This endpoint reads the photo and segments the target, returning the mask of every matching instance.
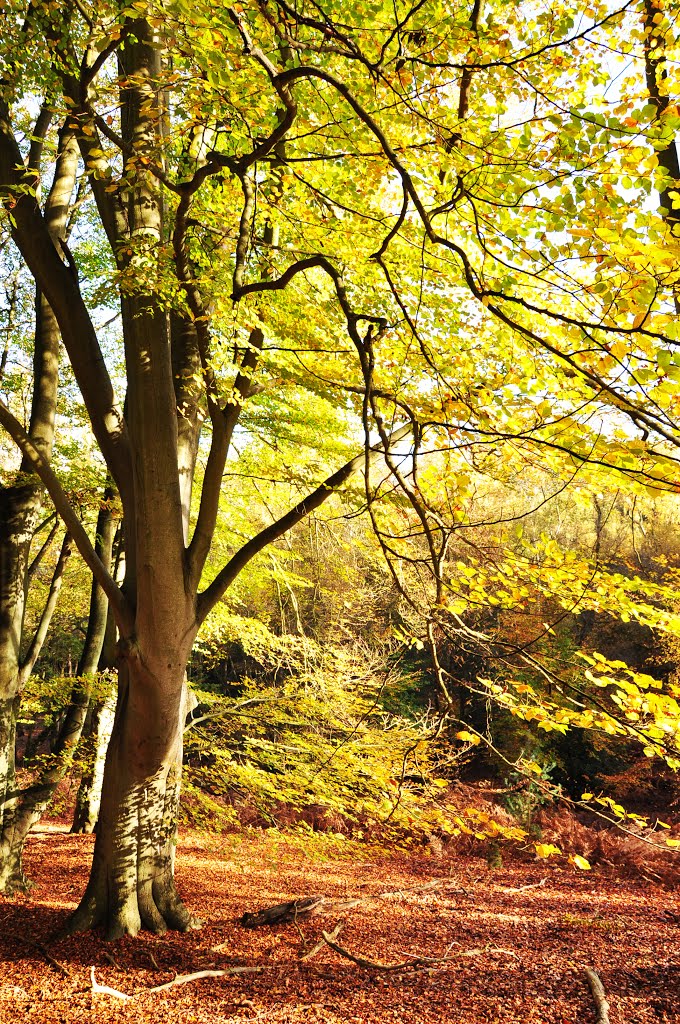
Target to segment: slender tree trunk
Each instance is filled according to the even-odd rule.
[[[97,583],[93,580],[86,638],[76,674],[77,680],[52,752],[44,763],[33,783],[22,791],[14,791],[11,822],[0,834],[0,889],[26,889],[30,885],[23,874],[22,859],[26,838],[31,828],[41,818],[54,795],[55,790],[68,771],[80,739],[89,708],[91,687],[88,681],[96,670],[103,643],[107,618],[107,601]],[[109,568],[115,525],[109,503],[113,494],[108,490],[98,516],[96,531],[95,549],[104,564]]]
[[[20,469],[21,482],[0,491],[0,712],[2,719],[0,732],[0,892],[24,883],[21,867],[11,851],[16,809],[15,764],[16,716],[19,708],[21,688],[39,653],[54,605],[46,609],[38,631],[30,645],[22,666],[21,651],[30,546],[41,508],[42,486],[33,474],[31,462],[24,456]],[[58,380],[60,333],[54,314],[41,291],[37,288],[35,308],[34,378],[29,433],[32,443],[42,456],[49,460],[53,444]],[[78,150],[71,132],[65,129],[60,135],[59,151],[53,180],[45,207],[45,221],[51,240],[55,245],[64,237],[78,162]],[[39,163],[40,138],[30,150]],[[46,131],[49,116],[43,119]]]
[[[115,714],[115,695],[107,700],[91,706],[85,728],[89,747],[87,764],[83,771],[76,798],[72,828],[71,833],[92,834],[95,830],[99,814],[106,754],[111,736]]]
[[[116,700],[115,694],[111,694],[107,699],[91,702],[83,732],[83,739],[87,748],[85,762],[76,798],[71,833],[90,834],[94,832],[98,818],[106,753],[113,726]],[[99,672],[114,669],[116,662],[116,647],[117,633],[114,616],[101,588],[96,588],[106,612],[103,637],[96,667]],[[113,577],[119,582],[125,562],[119,531],[118,542],[113,538],[108,565],[113,561],[113,546],[117,547]],[[114,519],[110,516],[111,526]]]
[[[40,795],[34,786],[24,791],[17,789],[15,766],[16,736],[16,719],[20,704],[22,688],[34,664],[46,635],[53,612],[56,606],[66,563],[70,555],[70,539],[67,533],[64,539],[58,561],[54,571],[46,604],[26,659],[19,667],[14,680],[16,688],[14,700],[8,703],[8,710],[12,716],[11,723],[5,719],[2,730],[2,739],[7,743],[5,756],[7,770],[2,806],[2,823],[0,829],[0,891],[7,892],[29,888],[23,873],[22,857],[25,838],[32,824],[39,818],[45,806],[39,804]],[[62,724],[58,743],[71,747],[72,741],[73,723],[68,714]],[[49,779],[52,769],[52,757],[44,776]],[[36,814],[31,812],[39,806],[43,808]],[[50,792],[50,797],[56,785],[57,778]]]
[[[7,822],[11,819],[15,797],[15,763],[16,715],[20,682],[20,652],[25,602],[24,582],[27,570],[31,537],[36,524],[39,505],[39,492],[34,485],[11,487],[0,491],[0,837],[4,833]],[[0,844],[0,859],[3,852]]]

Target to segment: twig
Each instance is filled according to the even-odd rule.
[[[306,961],[315,955],[323,948],[326,943],[325,937],[320,940],[309,950],[300,957],[300,961]],[[341,920],[329,934],[330,938],[335,941],[344,927],[345,922]]]
[[[155,970],[158,971],[160,970],[159,966],[153,954],[149,949],[147,953],[150,960]]]
[[[116,989],[106,986],[99,985],[96,981],[95,976],[95,969],[93,965],[90,969],[91,982],[93,994],[109,995],[125,1001],[129,1000],[133,997]]]
[[[156,993],[197,980],[205,978],[213,978],[222,977],[230,973],[234,973],[234,969],[225,969],[221,970],[204,970],[184,975],[178,975],[171,981],[154,987],[148,990],[150,993]]]
[[[181,985],[205,978],[217,978],[227,976],[261,972],[274,967],[275,965],[266,966],[237,966],[219,970],[204,970],[184,975],[177,975],[173,980],[149,989],[140,989],[130,995],[108,986],[99,985],[95,980],[95,967],[90,968],[92,987],[92,993],[97,994],[106,994],[124,1000],[130,1000],[141,994],[148,993],[157,993]]]
[[[363,968],[378,970],[389,971],[413,969],[419,966],[431,965],[432,961],[430,958],[426,960],[421,957],[414,957],[413,959],[402,962],[390,964],[368,960],[360,956],[356,956],[335,942],[329,933],[322,931],[322,935],[324,940],[335,952]]]
[[[610,1024],[609,1019],[609,1006],[603,985],[597,973],[593,969],[586,967],[585,972],[595,1004],[597,1012],[596,1019],[596,1024]]]
[[[49,964],[59,971],[64,977],[71,978],[70,971],[63,965],[51,956],[43,944],[37,941],[21,935],[16,935],[19,940],[32,947],[38,950]]]
[[[410,958],[404,962],[389,964],[370,960],[353,954],[333,941],[333,935],[322,931],[324,941],[337,953],[364,968],[377,970],[390,971],[412,969],[420,967],[431,967],[435,965],[448,963],[459,957],[470,957],[495,953],[519,958],[518,954],[512,950],[501,948],[479,948],[457,951],[451,956],[449,952],[450,946],[444,955],[437,957],[430,957],[421,955],[403,954]],[[608,1020],[604,1019],[596,1024],[609,1024]]]
[[[115,969],[120,971],[121,969],[119,965],[111,954],[106,951],[103,951],[103,956]]]
[[[449,878],[435,878],[426,883],[421,884],[412,887],[378,893],[375,897],[368,897],[369,900],[375,898],[380,899],[392,896],[399,896],[414,893],[424,892],[441,887],[449,888],[460,894],[469,895],[468,890],[451,882]]]
[[[519,893],[530,889],[544,886],[548,880],[546,876],[538,882],[527,884],[519,887],[503,888],[500,891],[504,893]]]

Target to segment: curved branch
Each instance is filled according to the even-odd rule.
[[[366,452],[361,452],[329,477],[312,492],[282,517],[261,531],[236,552],[211,583],[198,597],[196,621],[199,626],[244,567],[269,544],[281,537],[321,505],[356,472],[362,469],[365,464]],[[411,433],[411,425],[408,424],[392,432],[387,439],[390,445],[398,442]],[[368,450],[368,459],[376,460],[385,454],[383,446],[379,445]]]
[[[96,552],[79,518],[70,503],[58,479],[47,461],[33,444],[21,425],[4,403],[0,401],[0,423],[10,435],[30,463],[47,490],[57,511],[72,537],[81,555],[107,596],[121,634],[128,637],[134,633],[134,617],[132,611],[119,587],[106,569]]]
[[[64,536],[57,562],[51,580],[47,599],[42,611],[39,622],[19,669],[19,689],[23,688],[31,674],[42,649],[58,600],[63,581],[64,571],[72,550],[72,541],[70,535],[67,531]]]

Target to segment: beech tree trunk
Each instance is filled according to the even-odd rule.
[[[168,928],[186,930],[196,923],[184,906],[176,891],[174,879],[174,852],[182,757],[183,670],[168,673],[162,681],[149,675],[137,651],[128,652],[120,672],[118,707],[106,760],[105,776],[91,876],[83,898],[69,925],[73,932],[103,924],[107,939],[138,933],[141,926],[160,934]],[[147,727],[152,720],[156,725],[152,731]]]
[[[21,657],[21,646],[25,601],[25,579],[28,566],[29,551],[40,497],[34,486],[8,488],[0,491],[0,891],[7,891],[3,883],[2,838],[12,818],[15,796],[15,768],[16,716],[19,700]]]
[[[33,668],[46,634],[58,591],[54,586],[35,635],[24,653],[22,647],[26,591],[30,577],[29,566],[30,546],[37,524],[42,502],[42,484],[33,472],[33,465],[24,453],[19,472],[20,482],[0,491],[0,717],[0,892],[25,886],[21,864],[21,844],[17,851],[15,838],[17,803],[15,768],[16,716],[19,708],[21,689]],[[36,289],[35,315],[34,380],[28,436],[42,458],[49,460],[53,445],[58,378],[60,331],[52,309],[38,285]],[[45,205],[45,245],[53,248],[65,236],[78,159],[78,149],[71,131],[60,132],[59,149],[54,176]],[[43,138],[52,116],[45,106],[39,118],[30,154],[32,167],[39,166]]]
[[[77,680],[53,749],[31,784],[21,791],[15,789],[12,801],[11,822],[0,833],[0,889],[27,889],[30,885],[23,872],[22,859],[25,842],[31,828],[43,815],[54,795],[56,789],[68,770],[82,734],[90,702],[90,688],[88,680],[96,670],[105,634],[107,602],[97,582],[93,580],[86,638],[76,673]],[[113,537],[115,526],[109,504],[112,495],[109,490],[98,515],[95,548],[104,565],[110,566]]]
[[[193,925],[174,884],[174,843],[181,772],[185,667],[199,626],[246,564],[308,515],[367,462],[363,451],[239,548],[200,594],[202,575],[214,535],[228,448],[244,402],[250,397],[265,335],[259,326],[251,328],[247,346],[235,348],[233,385],[224,398],[212,371],[211,295],[204,295],[191,258],[190,207],[206,176],[219,173],[221,162],[199,163],[187,179],[172,187],[172,203],[164,200],[170,79],[162,25],[124,11],[118,34],[111,31],[103,50],[90,41],[80,61],[57,61],[53,69],[61,82],[102,227],[110,243],[120,295],[127,387],[124,406],[117,400],[90,311],[78,283],[78,265],[67,249],[52,246],[37,200],[39,176],[25,164],[6,95],[0,89],[0,185],[12,195],[12,236],[53,310],[101,452],[122,499],[126,573],[121,587],[101,562],[60,483],[17,419],[0,402],[0,420],[38,473],[83,556],[108,597],[121,638],[118,645],[119,693],[112,735],[106,759],[99,823],[89,884],[70,925],[73,932],[103,924],[109,937],[136,933],[142,925],[155,932]],[[240,179],[244,194],[233,279],[235,299],[247,294],[243,279],[254,213],[251,191],[256,165],[277,149],[295,118],[296,105],[288,84],[275,86],[282,105],[271,133],[226,165]],[[110,122],[93,113],[101,97],[95,80],[115,51],[118,57],[120,130],[111,129],[124,167],[122,176],[101,147],[101,133]],[[26,20],[55,52],[79,52],[82,42],[57,6]],[[189,530],[192,487],[201,426],[209,416],[211,432],[195,523]],[[349,312],[341,279],[333,276],[354,342],[362,344],[355,325],[361,317]],[[258,50],[258,62],[277,80],[267,57]],[[230,12],[247,47],[249,39],[235,12]],[[22,41],[34,45],[35,37],[22,29]],[[191,165],[190,139],[184,159]]]
[[[90,749],[88,763],[83,772],[77,794],[72,827],[71,832],[75,834],[92,834],[96,828],[100,806],[106,755],[111,736],[115,713],[115,697],[91,707],[84,731]]]

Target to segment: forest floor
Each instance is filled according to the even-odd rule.
[[[202,930],[158,938],[146,934],[109,944],[98,933],[54,939],[83,890],[93,838],[68,835],[61,827],[45,824],[30,838],[25,859],[27,874],[37,883],[29,896],[0,899],[0,1021],[87,1022],[91,1021],[238,1024],[254,1021],[323,1024],[382,1022],[473,1024],[588,1024],[599,1020],[584,968],[594,968],[602,979],[610,1005],[610,1024],[647,1024],[680,1020],[680,903],[676,893],[649,880],[616,878],[599,870],[580,872],[569,865],[505,858],[505,866],[492,870],[483,859],[471,856],[387,854],[346,841],[325,841],[312,835],[308,846],[280,835],[218,836],[184,833],[178,850],[177,873],[180,890],[192,910],[206,922]],[[289,900],[322,895],[332,900],[325,914],[260,928],[243,928],[240,915]],[[322,943],[320,950],[301,960],[341,919],[346,922],[336,942],[352,955],[397,969],[361,966]],[[207,970],[228,972],[151,992],[153,988],[183,975]],[[92,981],[130,996],[128,1000],[94,990]],[[348,909],[341,901],[358,900]]]

